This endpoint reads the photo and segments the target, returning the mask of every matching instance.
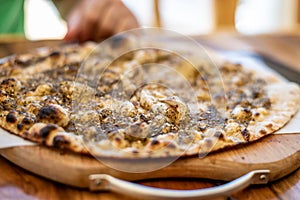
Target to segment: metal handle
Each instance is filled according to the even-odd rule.
[[[99,190],[106,190],[111,191],[129,196],[137,197],[145,199],[156,199],[160,198],[167,199],[204,199],[230,195],[247,187],[252,184],[266,184],[269,179],[270,170],[254,170],[234,180],[223,185],[210,188],[199,189],[193,190],[181,190],[163,189],[150,187],[122,180],[119,179],[106,174],[97,174],[89,176],[90,184],[90,190],[94,191]]]

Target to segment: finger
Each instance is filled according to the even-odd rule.
[[[93,38],[95,30],[95,26],[96,27],[98,23],[101,23],[101,19],[100,17],[103,13],[108,5],[110,4],[110,0],[92,0],[88,1],[84,1],[84,4],[81,6],[83,11],[83,16],[82,14],[83,22],[84,22],[81,26],[81,32],[79,38],[81,42],[86,41]]]
[[[67,25],[68,29],[67,34],[66,34],[64,39],[68,41],[71,41],[78,40],[78,38],[80,31],[80,27],[81,21],[80,14],[77,10],[72,13],[71,14],[67,21]]]
[[[138,27],[138,23],[135,17],[121,1],[117,1],[119,2],[114,2],[111,6],[107,11],[105,15],[102,23],[97,30],[97,34],[95,35],[95,39],[100,40],[98,39],[108,37],[119,32],[133,28],[137,28]]]
[[[124,20],[119,22],[118,27],[117,25],[115,31],[114,29],[114,34],[116,34],[120,32],[126,31],[131,29],[138,28],[139,26],[139,25],[136,19],[134,18],[128,18]]]
[[[138,28],[139,26],[139,24],[137,20],[130,10],[121,2],[117,5],[116,9],[122,10],[119,13],[120,16],[118,17],[122,20],[118,20],[118,22],[114,29],[114,34],[127,30],[134,28]],[[124,9],[120,9],[121,6]]]
[[[96,24],[98,25],[94,35],[94,37],[93,39],[97,41],[98,40],[107,37],[111,36],[113,33],[113,28],[116,24],[118,20],[116,15],[115,10],[113,6],[110,6],[102,16],[99,16],[102,18],[101,23]],[[100,20],[99,21],[100,23]]]

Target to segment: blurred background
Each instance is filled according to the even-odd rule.
[[[153,26],[158,26],[173,30],[185,34],[191,35],[208,34],[216,32],[237,32],[245,34],[254,34],[280,32],[298,31],[300,26],[300,0],[190,0],[186,1],[178,0],[122,0],[135,15],[142,26],[146,27]],[[66,23],[60,16],[56,8],[50,0],[26,0],[25,5],[25,29],[26,37],[31,40],[50,39],[59,39],[63,38],[67,30]]]

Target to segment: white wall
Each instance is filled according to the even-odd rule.
[[[213,8],[211,0],[160,0],[161,21],[164,28],[170,29],[179,32],[183,34],[199,34],[208,33],[212,31],[214,27]],[[137,17],[141,25],[146,27],[153,26],[153,0],[122,0],[132,11]]]
[[[245,34],[250,34],[265,33],[283,30],[289,30],[293,28],[295,24],[297,15],[297,0],[240,0],[236,15],[236,26],[238,31]],[[213,31],[214,27],[213,0],[160,0],[160,8],[163,27],[185,34],[207,34]],[[32,40],[45,39],[59,39],[63,38],[67,30],[65,22],[60,18],[56,9],[50,0],[26,0],[25,7],[25,32],[27,37]],[[153,0],[122,0],[132,11],[138,19],[141,25],[148,27],[153,25]]]
[[[236,27],[239,32],[247,34],[252,34],[273,32],[280,31],[287,31],[291,29],[295,26],[296,22],[297,12],[297,0],[240,0],[240,4],[238,7],[236,14]]]
[[[28,39],[32,40],[55,39],[62,39],[67,31],[66,23],[61,19],[58,12],[52,2],[48,0],[25,0],[25,34]]]

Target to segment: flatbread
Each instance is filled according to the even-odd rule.
[[[0,111],[0,126],[12,133],[47,146],[70,150],[74,152],[104,157],[133,158],[141,158],[197,155],[256,140],[274,132],[285,125],[298,110],[300,95],[300,91],[298,85],[280,80],[273,75],[249,70],[238,64],[224,62],[217,67],[223,79],[219,79],[213,71],[211,65],[204,60],[199,59],[196,69],[188,62],[171,53],[153,49],[140,50],[136,52],[131,52],[110,64],[106,70],[102,72],[96,86],[90,82],[91,78],[86,75],[93,75],[103,66],[97,57],[101,50],[94,50],[97,44],[90,43],[79,45],[67,45],[55,48],[45,48],[26,54],[12,57],[0,65]],[[85,76],[78,75],[78,71],[83,64],[90,65]]]

